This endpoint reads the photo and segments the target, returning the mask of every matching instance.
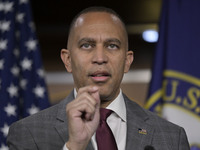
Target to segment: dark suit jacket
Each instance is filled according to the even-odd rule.
[[[58,104],[36,114],[21,120],[13,124],[10,128],[7,140],[10,150],[57,150],[62,149],[65,143],[68,139],[67,120],[65,109],[67,104],[74,99],[73,91],[67,98]],[[186,135],[184,129],[167,121],[148,111],[142,108],[134,102],[130,100],[124,95],[125,102],[127,111],[127,135],[126,150],[144,150],[146,146],[151,145],[156,150],[189,150],[189,146]],[[93,150],[93,145],[92,147],[91,141],[88,145],[87,150]]]

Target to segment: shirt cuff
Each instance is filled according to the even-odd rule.
[[[64,145],[62,150],[69,150],[66,145],[66,142],[65,145]]]

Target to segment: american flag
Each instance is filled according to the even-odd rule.
[[[28,0],[0,0],[0,150],[7,150],[8,148],[6,145],[6,139],[10,125],[21,118],[31,115],[49,106],[48,96],[45,83],[44,76],[44,71],[42,65],[38,42],[36,38],[34,27],[34,23],[32,22],[32,18],[30,5]]]

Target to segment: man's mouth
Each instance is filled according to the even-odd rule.
[[[111,76],[112,75],[105,71],[104,72],[98,71],[96,72],[95,72],[89,75],[92,79],[94,82],[106,82]]]

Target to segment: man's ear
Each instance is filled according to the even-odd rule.
[[[125,64],[124,73],[127,73],[129,70],[132,63],[134,59],[134,55],[133,51],[129,50],[131,51],[127,51],[126,53],[126,57]]]
[[[67,71],[71,73],[72,71],[71,62],[71,58],[70,51],[67,49],[62,49],[60,55],[62,60],[64,64],[66,69],[67,69]]]

